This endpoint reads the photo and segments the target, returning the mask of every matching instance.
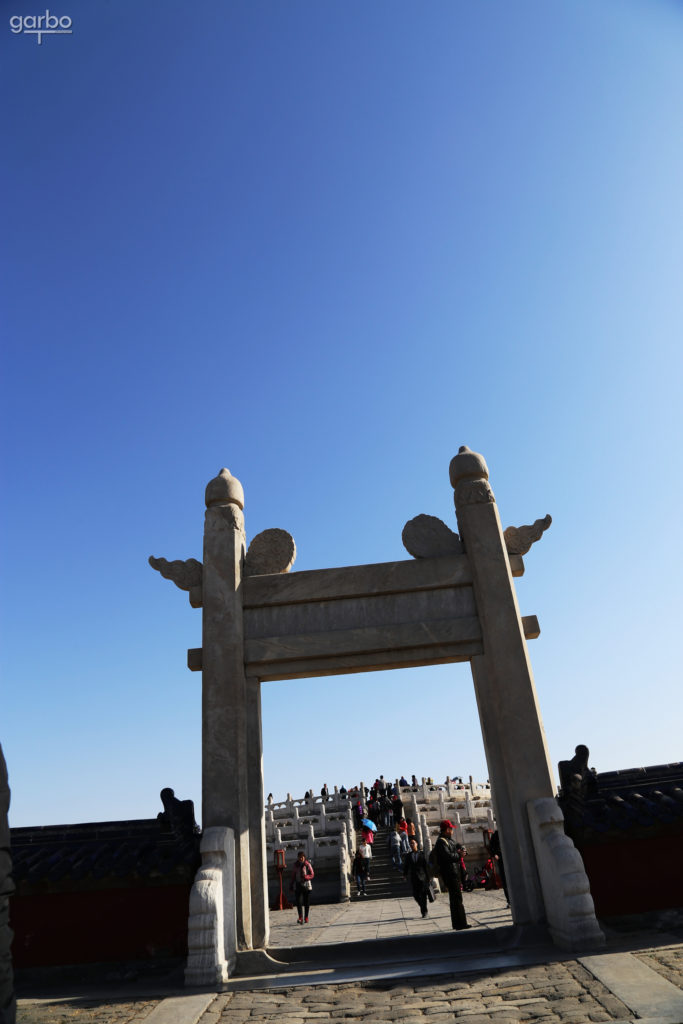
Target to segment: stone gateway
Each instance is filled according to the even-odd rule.
[[[260,682],[465,661],[470,661],[515,924],[546,923],[555,942],[564,947],[599,945],[605,940],[598,926],[582,860],[564,831],[562,814],[553,793],[553,779],[526,642],[540,633],[536,618],[520,616],[512,578],[524,574],[522,556],[550,525],[550,517],[503,532],[485,459],[462,446],[449,467],[459,533],[429,515],[418,515],[403,528],[404,544],[414,558],[395,562],[291,573],[296,551],[293,539],[282,530],[266,530],[246,546],[243,486],[225,468],[207,485],[203,561],[150,559],[152,566],[189,593],[191,606],[202,608],[202,648],[188,651],[188,667],[202,673],[202,865],[197,874],[190,903],[187,985],[206,985],[226,981],[239,956],[252,958],[268,944],[268,919]]]

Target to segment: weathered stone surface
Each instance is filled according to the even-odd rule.
[[[275,527],[261,532],[253,538],[248,548],[245,560],[244,573],[246,577],[270,574],[279,574],[289,572],[296,558],[296,547],[293,537],[286,531]]]
[[[214,986],[227,981],[236,960],[235,873],[235,848],[233,831],[227,828],[214,827],[205,829],[201,842],[202,864],[196,875],[190,895],[188,933],[188,955],[185,977],[187,986]]]
[[[549,930],[556,944],[564,948],[595,948],[605,944],[605,937],[598,925],[588,880],[581,857],[573,842],[565,833],[562,812],[554,797],[529,801],[527,806],[538,871],[543,893]]]
[[[497,508],[492,494],[474,491],[477,485],[488,485],[488,470],[482,457],[462,447],[450,466],[460,536],[463,540],[473,575],[475,600],[483,633],[484,655],[472,657],[471,663],[492,787],[497,795],[498,822],[515,923],[540,922],[545,916],[542,894],[536,873],[528,869],[535,859],[526,809],[527,800],[553,796],[554,785],[532,672]]]
[[[402,542],[407,551],[415,558],[430,558],[461,553],[463,549],[461,541],[457,534],[438,518],[430,515],[421,514],[408,521],[405,525],[402,532]]]
[[[189,591],[195,587],[201,587],[202,579],[202,563],[193,558],[185,560],[175,560],[170,562],[163,558],[157,558],[151,555],[148,560],[151,567],[160,573],[164,578],[172,581],[181,590]]]
[[[532,544],[539,540],[544,532],[550,527],[552,520],[551,515],[547,515],[542,519],[537,519],[533,524],[519,527],[508,526],[504,532],[506,548],[509,554],[525,555],[530,549]]]
[[[232,476],[227,468],[223,468],[216,477],[211,480],[207,485],[205,493],[205,501],[207,508],[217,505],[228,504],[235,504],[240,510],[244,510],[244,494],[242,486],[239,480]]]
[[[14,884],[12,878],[12,863],[10,849],[10,834],[8,816],[10,801],[10,792],[6,762],[0,745],[0,1024],[14,1024],[16,1010],[11,953],[12,931],[9,926],[9,898],[14,891]]]

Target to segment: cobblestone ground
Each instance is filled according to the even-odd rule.
[[[466,1024],[585,1024],[628,1018],[629,1010],[578,963],[571,961],[560,964],[545,965],[518,971],[500,971],[484,978],[480,975],[463,975],[411,980],[409,984],[378,982],[320,987],[313,986],[220,995],[203,1015],[200,1024],[245,1024],[256,1021],[275,1021],[295,1024],[342,1019],[347,1024],[439,1024],[446,1021],[461,1021]]]
[[[77,999],[70,1001],[40,1002],[19,1004],[17,1011],[17,1024],[72,1024],[142,1024],[160,1000],[128,1001],[110,1001]]]
[[[671,946],[661,950],[653,949],[634,954],[650,968],[655,971],[671,983],[683,989],[683,944],[678,946]]]

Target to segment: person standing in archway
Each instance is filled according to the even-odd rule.
[[[407,880],[411,883],[413,896],[419,907],[423,918],[428,915],[427,902],[433,902],[430,884],[429,869],[423,852],[419,850],[417,839],[413,837],[410,841],[410,850],[405,856],[403,866],[403,872]]]
[[[296,902],[298,914],[298,924],[308,923],[310,895],[312,888],[312,880],[314,876],[314,871],[311,864],[307,859],[304,850],[299,850],[297,860],[294,865],[290,888],[295,890]]]
[[[460,864],[460,857],[455,843],[452,838],[453,832],[453,824],[448,820],[443,820],[440,824],[440,834],[434,847],[434,857],[441,880],[448,890],[449,896],[452,926],[456,931],[471,928],[467,921],[463,903],[461,887],[462,882]]]

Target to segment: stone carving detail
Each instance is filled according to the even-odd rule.
[[[243,533],[245,528],[244,517],[244,512],[234,503],[232,504],[226,504],[212,507],[206,514],[214,514],[218,517],[221,524],[219,528],[224,528]]]
[[[207,508],[229,504],[234,504],[242,511],[244,507],[244,494],[242,486],[239,480],[233,476],[227,468],[222,468],[217,476],[210,481],[206,488],[205,495],[205,500]]]
[[[482,456],[464,445],[459,448],[458,454],[451,461],[449,468],[449,475],[451,484],[454,489],[454,501],[456,508],[476,504],[495,502],[495,498],[488,482],[489,474],[487,464]]]
[[[252,539],[247,551],[244,567],[244,576],[250,576],[285,573],[289,572],[296,558],[296,547],[293,537],[286,531],[275,527],[261,532]]]
[[[550,934],[557,945],[566,949],[599,947],[605,944],[605,938],[596,919],[594,905],[582,858],[571,839],[565,834],[563,814],[554,798],[541,798],[527,802],[529,822]]]
[[[533,543],[539,540],[544,532],[549,528],[552,522],[552,517],[548,514],[542,519],[538,519],[531,525],[522,526],[518,528],[510,526],[504,530],[504,537],[508,554],[523,555],[529,551]]]
[[[197,586],[201,586],[202,580],[202,563],[194,559],[168,561],[164,558],[157,558],[150,556],[148,561],[152,568],[160,572],[163,577],[172,581],[181,589],[188,591]]]
[[[195,877],[190,896],[188,930],[188,953],[185,980],[187,986],[210,986],[226,982],[236,961],[235,891],[234,864],[234,842],[232,830],[221,827],[206,828],[201,843],[202,864]]]
[[[150,556],[148,560],[152,568],[159,572],[163,577],[172,581],[181,589],[189,592],[189,600],[192,607],[198,608],[202,606],[202,574],[203,570],[202,563],[195,559],[175,560],[170,562],[163,558],[157,558]]]
[[[402,542],[407,551],[415,558],[429,558],[462,553],[463,546],[458,535],[437,517],[421,514],[408,521],[405,525],[402,532]]]
[[[487,480],[481,479],[470,479],[464,478],[455,485],[454,500],[456,508],[474,504],[495,503],[495,498],[491,488]]]
[[[185,838],[200,834],[201,830],[195,821],[194,812],[194,804],[192,800],[181,801],[175,797],[174,790],[170,788],[163,788],[160,795],[165,810],[156,815],[158,820],[168,826],[175,835]]]

